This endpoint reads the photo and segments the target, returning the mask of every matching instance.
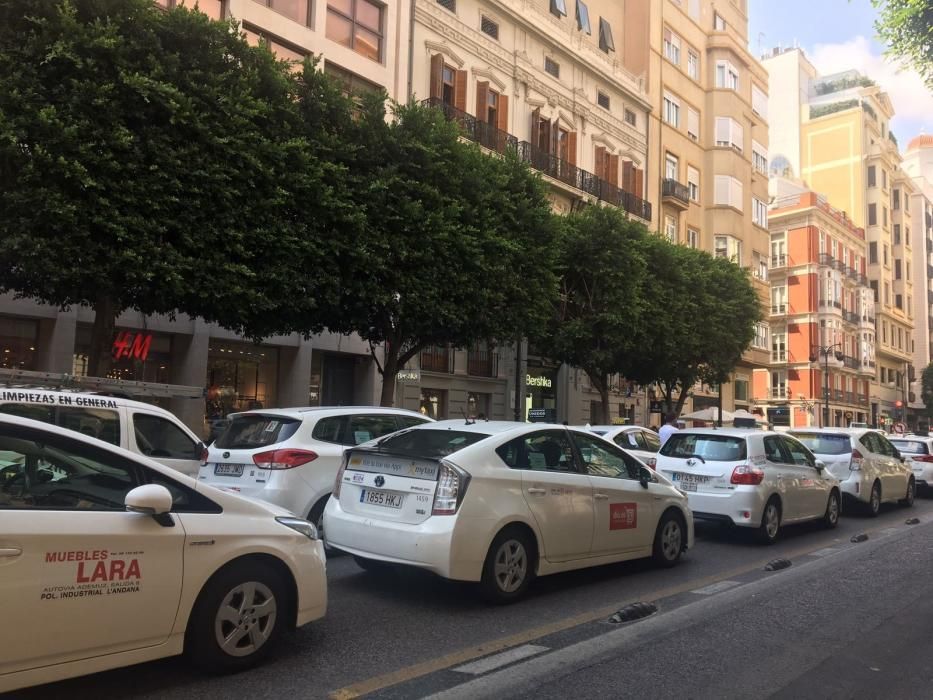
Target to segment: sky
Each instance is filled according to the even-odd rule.
[[[902,69],[899,65],[884,57],[885,48],[876,38],[873,24],[877,13],[869,0],[748,0],[749,28],[749,48],[752,54],[759,57],[779,45],[784,47],[798,45],[821,74],[829,74],[854,68],[876,81],[889,95],[895,110],[891,127],[898,139],[900,147],[904,149],[911,138],[922,132],[933,135],[933,93],[927,89],[916,72]]]

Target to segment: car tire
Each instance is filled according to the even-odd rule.
[[[916,495],[916,487],[914,478],[910,477],[908,484],[907,493],[904,499],[899,500],[899,504],[905,507],[913,507]]]
[[[757,531],[758,538],[761,543],[770,545],[775,543],[779,537],[781,521],[781,509],[779,500],[776,496],[772,496],[766,504],[763,510],[761,524]]]
[[[864,505],[868,516],[872,517],[876,517],[879,515],[881,504],[881,499],[882,493],[880,484],[877,480],[873,483],[868,503]]]
[[[192,663],[212,673],[228,673],[244,670],[258,664],[268,656],[290,624],[288,618],[293,607],[285,578],[273,567],[263,561],[238,561],[220,570],[206,583],[199,596],[188,622],[185,641],[185,654]]]
[[[841,511],[841,499],[838,491],[832,490],[829,497],[823,519],[825,526],[829,529],[833,529],[838,526],[839,518]]]
[[[376,574],[379,573],[386,573],[392,571],[395,565],[389,562],[353,555],[353,558],[356,564],[362,569],[368,573]]]
[[[512,527],[501,531],[492,542],[484,563],[480,586],[485,600],[495,604],[506,604],[516,601],[524,595],[535,576],[536,560],[536,548],[532,539],[523,530]]]
[[[328,557],[333,557],[338,555],[339,551],[329,546],[326,540],[323,521],[325,508],[330,498],[330,493],[319,500],[312,508],[307,516],[307,520],[316,526],[318,534],[324,544],[325,552]]]
[[[657,528],[654,540],[652,558],[655,564],[660,567],[667,568],[675,566],[679,561],[684,550],[687,535],[682,518],[673,512],[669,511],[662,516]]]

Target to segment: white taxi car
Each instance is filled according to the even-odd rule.
[[[587,427],[592,432],[612,441],[647,464],[651,468],[655,467],[657,453],[662,445],[658,434],[649,429],[633,425],[596,425]]]
[[[796,439],[783,433],[744,429],[687,429],[673,433],[663,445],[658,455],[657,470],[686,492],[695,518],[712,520],[755,529],[766,544],[776,541],[782,524],[822,518],[828,527],[836,527],[840,513],[841,495],[838,481],[810,451]]]
[[[907,465],[911,468],[917,488],[927,495],[933,490],[933,437],[909,434],[902,436],[893,436],[888,439],[905,459]]]
[[[913,506],[916,490],[916,481],[911,469],[888,438],[878,430],[830,428],[803,428],[789,431],[826,464],[829,470],[839,479],[843,495],[847,500],[864,508],[869,515],[877,516],[883,502],[897,502],[907,506]]]
[[[392,563],[421,567],[449,579],[480,582],[487,597],[497,602],[508,602],[523,596],[533,577],[635,558],[652,557],[662,566],[672,566],[693,543],[692,517],[684,494],[612,443],[584,430],[552,425],[499,422],[466,423],[462,420],[425,424],[347,451],[324,516],[327,544],[350,553],[364,569]]]
[[[313,525],[274,507],[210,488],[153,461],[93,438],[33,420],[0,414],[0,629],[0,692],[183,653],[208,670],[233,672],[262,660],[288,630],[324,616],[327,601],[324,551]]]

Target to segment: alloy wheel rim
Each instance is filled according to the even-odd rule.
[[[267,643],[273,631],[277,614],[276,600],[271,590],[264,583],[251,581],[242,583],[230,590],[219,607],[215,617],[215,637],[218,645],[224,653],[236,657],[248,656],[256,652]]]
[[[681,548],[682,540],[681,530],[679,525],[674,519],[667,522],[662,530],[661,542],[662,546],[662,552],[666,560],[671,561],[677,558]]]
[[[839,511],[839,505],[838,498],[834,495],[832,495],[830,503],[830,521],[833,525],[838,521]]]
[[[519,589],[527,576],[528,562],[526,551],[522,543],[517,540],[507,540],[499,548],[496,554],[494,568],[495,579],[500,590],[506,593],[512,593]]]
[[[873,512],[877,512],[880,508],[880,492],[876,484],[873,488],[871,494],[871,508]]]
[[[778,529],[778,518],[777,509],[773,504],[769,504],[766,509],[765,515],[766,529],[769,538],[773,538],[776,536]]]
[[[914,500],[915,494],[915,482],[910,481],[908,485],[907,500],[908,504],[912,504]]]

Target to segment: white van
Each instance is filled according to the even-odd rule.
[[[168,467],[190,476],[197,476],[205,446],[195,434],[172,414],[160,407],[132,400],[96,394],[61,391],[0,387],[0,412],[32,419],[59,426],[99,439],[148,457]]]

